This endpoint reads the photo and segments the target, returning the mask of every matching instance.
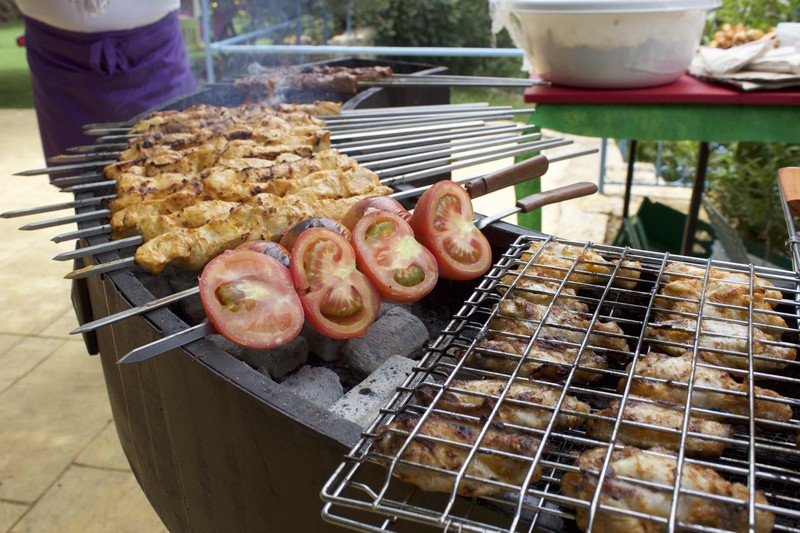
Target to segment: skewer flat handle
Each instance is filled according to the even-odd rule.
[[[554,189],[537,193],[517,201],[516,206],[520,209],[519,213],[527,213],[541,207],[555,203],[593,194],[598,191],[598,186],[590,182],[579,182]]]
[[[785,167],[779,169],[778,173],[779,183],[784,195],[785,200],[789,207],[791,214],[796,217],[800,217],[800,167]]]
[[[538,155],[507,168],[486,174],[467,182],[464,186],[472,199],[476,198],[505,188],[509,186],[518,184],[528,180],[541,177],[546,173],[549,167],[549,162],[546,156],[542,155]]]

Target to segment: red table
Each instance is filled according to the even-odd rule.
[[[680,253],[691,256],[698,214],[705,182],[710,142],[746,141],[800,143],[800,91],[794,90],[744,92],[730,87],[706,83],[685,74],[672,85],[639,89],[590,89],[561,86],[532,86],[524,92],[525,102],[537,104],[531,120],[536,125],[557,131],[585,136],[631,140],[623,215],[627,218],[636,140],[700,140],[696,175]],[[532,191],[519,191],[526,195]]]

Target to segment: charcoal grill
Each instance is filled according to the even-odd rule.
[[[322,490],[325,520],[362,531],[417,530],[421,525],[452,531],[576,531],[576,510],[583,510],[595,518],[601,513],[638,517],[661,529],[710,530],[681,520],[674,505],[667,505],[665,516],[616,508],[602,497],[604,489],[624,478],[630,487],[658,489],[675,503],[695,496],[715,506],[726,505],[743,510],[752,532],[756,512],[769,511],[775,514],[775,531],[796,531],[800,526],[800,453],[797,449],[800,364],[791,360],[782,370],[756,371],[751,363],[740,368],[722,367],[705,362],[697,353],[708,350],[709,339],[697,343],[694,336],[680,346],[691,354],[692,375],[700,368],[723,368],[745,384],[744,392],[725,393],[745,398],[745,415],[724,417],[735,428],[732,436],[719,438],[729,446],[719,459],[699,458],[686,453],[688,412],[712,414],[687,403],[680,407],[684,425],[671,433],[681,443],[674,458],[680,472],[685,464],[714,468],[723,478],[748,486],[744,499],[717,496],[682,487],[678,481],[661,484],[619,477],[609,465],[610,450],[595,476],[606,480],[587,500],[569,496],[560,489],[563,475],[580,471],[575,465],[577,454],[594,447],[609,449],[623,445],[615,439],[623,424],[618,416],[604,417],[614,430],[609,439],[587,434],[586,423],[571,429],[555,428],[555,414],[545,428],[536,430],[512,425],[509,430],[526,432],[542,440],[531,456],[487,450],[478,439],[466,444],[426,436],[418,429],[427,417],[448,412],[434,401],[427,406],[416,400],[414,392],[422,387],[435,388],[439,398],[448,393],[470,394],[450,384],[455,378],[500,378],[508,384],[499,394],[473,396],[487,400],[492,408],[481,416],[455,415],[459,421],[485,430],[504,405],[521,405],[537,410],[536,404],[506,399],[511,382],[527,381],[558,386],[560,401],[550,411],[565,413],[562,401],[570,394],[591,405],[590,419],[603,419],[597,413],[612,401],[631,402],[632,393],[618,384],[630,381],[635,363],[659,348],[646,328],[669,299],[659,298],[667,280],[664,269],[679,262],[699,267],[705,272],[711,267],[744,275],[748,293],[753,295],[755,279],[765,280],[778,287],[782,295],[771,314],[783,318],[788,327],[778,329],[775,347],[797,350],[798,280],[796,272],[749,266],[557,239],[553,237],[521,235],[506,251],[460,309],[390,403],[345,458]],[[563,366],[561,383],[526,377],[521,354],[481,348],[480,340],[500,332],[493,327],[498,306],[504,299],[528,292],[525,281],[546,281],[553,276],[562,280],[547,309],[548,315],[568,287],[574,289],[579,300],[589,306],[590,333],[579,342],[562,340],[563,347],[604,352],[610,362],[607,369],[590,367],[584,357]],[[401,447],[394,453],[378,452],[375,442],[388,432],[385,426],[402,415],[420,417],[415,430],[394,430],[406,447],[417,438],[431,445],[448,445],[467,454],[489,453],[516,460],[522,470],[542,469],[541,481],[516,483],[468,474],[464,469],[441,470],[406,457]],[[537,262],[537,255],[524,253],[532,243],[566,244],[585,251],[594,251],[617,265],[598,276],[594,283],[569,281],[594,269],[599,263],[574,259],[555,276],[531,274],[530,265]],[[422,475],[446,477],[454,488],[465,480],[497,485],[496,495],[472,499],[449,493],[423,492],[391,474],[404,466]],[[766,424],[753,413],[754,383],[784,394],[783,404],[792,408],[791,420]],[[741,353],[728,349],[721,352],[763,362],[772,361],[753,354],[754,311],[752,306],[737,309],[746,315],[746,319],[722,321],[741,324],[748,333]],[[602,349],[597,338],[612,335],[626,339],[629,350]],[[504,371],[474,363],[480,356],[501,357],[511,362]],[[518,336],[530,347],[542,332],[541,321],[531,320],[530,336]],[[598,323],[614,321],[622,328],[622,335],[597,328]],[[688,386],[688,397],[713,391],[695,383]],[[580,382],[578,372],[595,374],[590,383]],[[618,265],[624,261],[636,261],[640,266],[627,270]],[[755,492],[762,491],[768,503],[756,503]],[[641,274],[633,287],[629,286],[631,271]],[[705,288],[708,279],[698,278]]]
[[[137,365],[118,365],[117,360],[134,348],[186,329],[194,323],[184,307],[174,306],[139,315],[84,335],[90,353],[99,353],[118,436],[133,472],[153,508],[170,531],[260,531],[268,527],[276,531],[339,531],[321,519],[320,488],[351,446],[357,441],[363,428],[325,410],[274,383],[206,338]],[[73,302],[81,324],[153,301],[184,287],[168,284],[166,276],[154,276],[134,270],[120,270],[77,280],[73,286]],[[450,101],[447,87],[370,88],[344,103],[344,108],[362,108],[445,104]],[[444,324],[474,287],[463,283],[443,283],[423,302],[430,316],[439,316]],[[243,102],[230,84],[221,83],[164,104],[161,109],[182,109],[198,103],[233,106]],[[439,73],[444,67],[398,62],[348,59],[327,63],[345,66],[389,65],[398,72]],[[500,222],[485,231],[499,255],[524,229]],[[123,258],[119,251],[96,254],[95,261],[105,263]],[[85,237],[85,246],[106,242],[107,235]],[[99,220],[79,223],[81,230],[101,225]],[[302,94],[297,99],[312,100],[325,96]],[[76,267],[90,266],[91,258],[85,258]],[[95,209],[90,206],[76,208],[78,213]],[[91,198],[93,193],[82,193],[78,198]]]

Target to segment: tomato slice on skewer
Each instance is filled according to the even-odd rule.
[[[352,240],[359,269],[366,274],[375,285],[384,300],[395,303],[407,303],[419,300],[432,291],[438,281],[438,269],[436,259],[433,254],[416,240],[411,226],[398,215],[384,211],[372,211],[364,216],[354,227]]]
[[[490,243],[473,222],[474,214],[469,195],[463,187],[449,180],[444,180],[435,184],[422,195],[417,203],[410,221],[416,238],[432,252],[436,258],[439,268],[439,274],[442,278],[450,280],[467,280],[476,278],[484,274],[491,265],[492,258]]]
[[[206,265],[199,280],[201,302],[210,321],[218,332],[230,341],[247,348],[264,349],[280,346],[293,339],[299,332],[304,322],[303,310],[288,269],[273,257],[248,249],[227,250]]]
[[[332,338],[343,339],[363,336],[377,316],[380,305],[379,293],[368,277],[357,269],[355,253],[349,241],[339,233],[326,228],[310,228],[299,235],[291,250],[291,272],[305,312],[306,320],[318,331]]]

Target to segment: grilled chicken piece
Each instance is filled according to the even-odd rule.
[[[520,260],[525,262],[530,261],[531,255],[541,251],[526,271],[553,279],[562,280],[573,265],[578,263],[575,269],[567,280],[576,283],[606,285],[616,266],[615,262],[606,260],[598,252],[577,246],[560,243],[555,241],[546,243],[535,241],[522,255]],[[614,285],[629,289],[634,288],[640,277],[640,263],[625,260],[614,278]]]
[[[523,484],[531,465],[529,458],[534,456],[540,443],[539,439],[504,428],[498,424],[490,425],[482,441],[477,442],[481,427],[461,419],[432,413],[423,423],[417,436],[413,438],[400,456],[402,460],[413,464],[397,463],[393,473],[402,480],[412,484],[425,491],[438,492],[451,492],[455,485],[455,475],[463,466],[471,447],[479,445],[479,449],[466,469],[466,474],[480,479],[464,479],[458,484],[457,493],[468,498],[508,492],[509,488],[487,483],[493,481],[514,485]],[[374,450],[391,458],[396,457],[419,422],[419,417],[403,414],[379,430],[379,435],[373,443]],[[538,466],[532,476],[531,482],[537,482],[541,476]],[[431,470],[430,467],[450,471],[450,475]],[[500,452],[515,456],[503,455],[492,452]],[[430,437],[442,440],[433,440],[425,437]]]
[[[606,348],[618,352],[626,353],[630,350],[622,330],[615,322],[603,322],[598,320],[591,324],[591,315],[586,308],[580,311],[561,307],[557,305],[551,308],[540,334],[541,338],[562,338],[580,346],[589,330],[589,342],[592,347]],[[488,323],[491,329],[507,333],[531,336],[535,333],[547,311],[548,306],[529,302],[525,299],[512,297],[500,301],[497,315]]]
[[[783,318],[771,312],[783,296],[768,281],[755,277],[753,281],[753,294],[750,296],[750,280],[748,274],[711,268],[705,281],[706,269],[682,263],[673,263],[665,269],[665,283],[655,300],[656,322],[647,327],[645,333],[654,340],[660,349],[672,355],[678,355],[693,346],[700,307],[700,299],[705,285],[699,346],[705,358],[711,363],[736,369],[747,369],[749,365],[748,350],[751,343],[749,339],[748,314],[752,305],[752,343],[754,355],[772,359],[753,358],[753,368],[757,371],[774,371],[786,366],[785,361],[796,360],[796,348],[780,345],[782,334],[788,327]],[[741,354],[720,353],[719,350]],[[685,346],[675,346],[670,343],[679,343]]]
[[[578,358],[578,349],[564,344],[557,339],[541,339],[533,344],[531,351],[526,355],[518,376],[557,382],[565,381],[572,366],[577,364],[578,369],[574,375],[575,380],[581,382],[596,382],[603,378],[603,374],[589,369],[598,369],[603,370],[608,368],[608,362],[605,357],[586,348]],[[469,353],[467,363],[477,368],[508,374],[514,371],[519,362],[519,356],[524,353],[528,342],[508,337],[508,338],[483,339],[476,344],[476,348]]]
[[[651,451],[668,456],[643,451],[633,447],[612,451],[611,460],[598,497],[600,504],[659,517],[669,518],[672,499],[672,491],[676,481],[677,460],[667,449],[657,448]],[[677,510],[677,520],[686,524],[736,531],[749,531],[748,509],[749,491],[747,486],[727,481],[713,469],[685,462],[679,483],[683,489],[733,498],[743,502],[731,504],[699,496],[680,494]],[[581,454],[577,462],[580,471],[563,474],[561,481],[561,492],[567,496],[589,502],[593,499],[606,452],[606,448],[595,448]],[[592,531],[607,532],[646,533],[667,531],[667,525],[632,516],[598,508]],[[755,532],[771,532],[776,517],[770,512],[756,509]],[[578,527],[585,532],[588,527],[589,507],[576,506],[576,519]],[[666,486],[662,489],[621,479],[625,477]],[[769,502],[761,491],[755,491],[756,503],[765,505]]]
[[[560,289],[560,282],[538,279],[527,272],[517,279],[520,270],[509,270],[500,280],[504,285],[513,286],[510,296],[523,299],[535,304],[548,305],[556,298],[556,305],[563,308],[584,312],[588,312],[588,306],[580,301],[572,288],[565,287]],[[504,296],[509,288],[498,286],[498,292]]]
[[[258,185],[237,184],[235,176],[224,172],[209,174],[203,182],[204,187],[201,191],[182,191],[158,201],[147,201],[132,205],[120,211],[115,212],[111,220],[113,239],[141,233],[145,241],[149,240],[175,226],[171,221],[162,230],[156,231],[160,223],[153,220],[161,216],[179,222],[180,218],[175,216],[175,206],[180,202],[186,201],[186,205],[192,205],[191,196],[195,197],[193,212],[198,213],[203,210],[203,205],[209,205],[220,216],[228,214],[220,210],[223,203],[242,203],[250,202],[255,197],[266,192],[276,196],[299,195],[307,201],[312,202],[324,198],[341,198],[364,194],[383,195],[391,193],[391,189],[380,185],[377,176],[363,168],[350,171],[318,171],[297,179],[274,179]],[[160,215],[159,210],[162,204],[166,212]],[[211,204],[208,200],[198,201],[203,198],[213,199]],[[271,196],[265,196],[262,201],[268,201]],[[214,220],[209,211],[208,221]],[[191,220],[187,216],[182,220]],[[177,195],[185,195],[176,199]]]
[[[787,365],[787,361],[796,361],[796,348],[781,344],[781,331],[752,327],[752,339],[748,334],[750,330],[747,322],[741,323],[725,322],[710,318],[704,318],[701,322],[701,328],[698,343],[698,350],[708,362],[723,367],[744,370],[749,368],[749,350],[752,345],[753,356],[752,361],[753,369],[758,372],[767,372],[779,370]],[[686,318],[665,320],[648,325],[645,329],[645,337],[663,351],[672,355],[679,355],[694,345],[698,320]]]
[[[717,440],[711,440],[702,436],[691,436],[681,439],[684,415],[683,407],[670,404],[655,404],[629,399],[626,403],[615,442],[646,448],[660,446],[678,451],[683,440],[686,452],[692,455],[711,458],[719,458],[728,444]],[[614,400],[609,406],[595,414],[608,419],[590,419],[588,423],[587,434],[598,440],[609,442],[619,413],[620,400]],[[689,418],[688,432],[700,435],[728,438],[733,437],[733,429],[730,425],[693,416]],[[671,432],[661,430],[660,428],[675,430]],[[624,422],[632,422],[639,425],[628,424]]]
[[[135,253],[135,261],[149,272],[160,273],[167,265],[174,265],[191,270],[198,270],[214,257],[249,240],[279,240],[285,230],[303,220],[313,217],[325,217],[340,221],[351,206],[370,194],[338,199],[321,199],[313,203],[298,197],[279,197],[272,195],[257,195],[252,202],[238,206],[225,217],[196,228],[181,228],[171,232],[162,234],[142,244]]]
[[[638,396],[686,406],[687,386],[692,368],[692,352],[687,352],[680,356],[674,357],[665,354],[655,353],[642,356],[638,361],[633,373],[628,364],[628,374],[634,378],[630,390],[631,394]],[[692,407],[745,416],[749,416],[748,385],[734,380],[727,372],[698,365],[706,361],[698,354],[691,403]],[[776,401],[786,399],[772,390],[754,387],[756,397],[754,402],[756,422],[763,423],[770,421],[787,422],[792,419],[792,409],[790,405]],[[619,391],[624,389],[626,380],[624,377],[619,384]],[[701,415],[705,418],[717,418],[711,415]]]
[[[494,421],[536,429],[545,429],[553,416],[553,410],[561,395],[562,387],[517,381],[509,385],[506,381],[498,379],[486,380],[454,380],[436,403],[435,407],[442,410],[479,417],[488,417],[504,390],[508,388]],[[578,427],[585,420],[580,414],[590,413],[590,405],[570,395],[566,395],[556,418],[554,427],[558,429]],[[440,388],[429,384],[423,384],[414,391],[416,396],[424,405],[430,405]]]

